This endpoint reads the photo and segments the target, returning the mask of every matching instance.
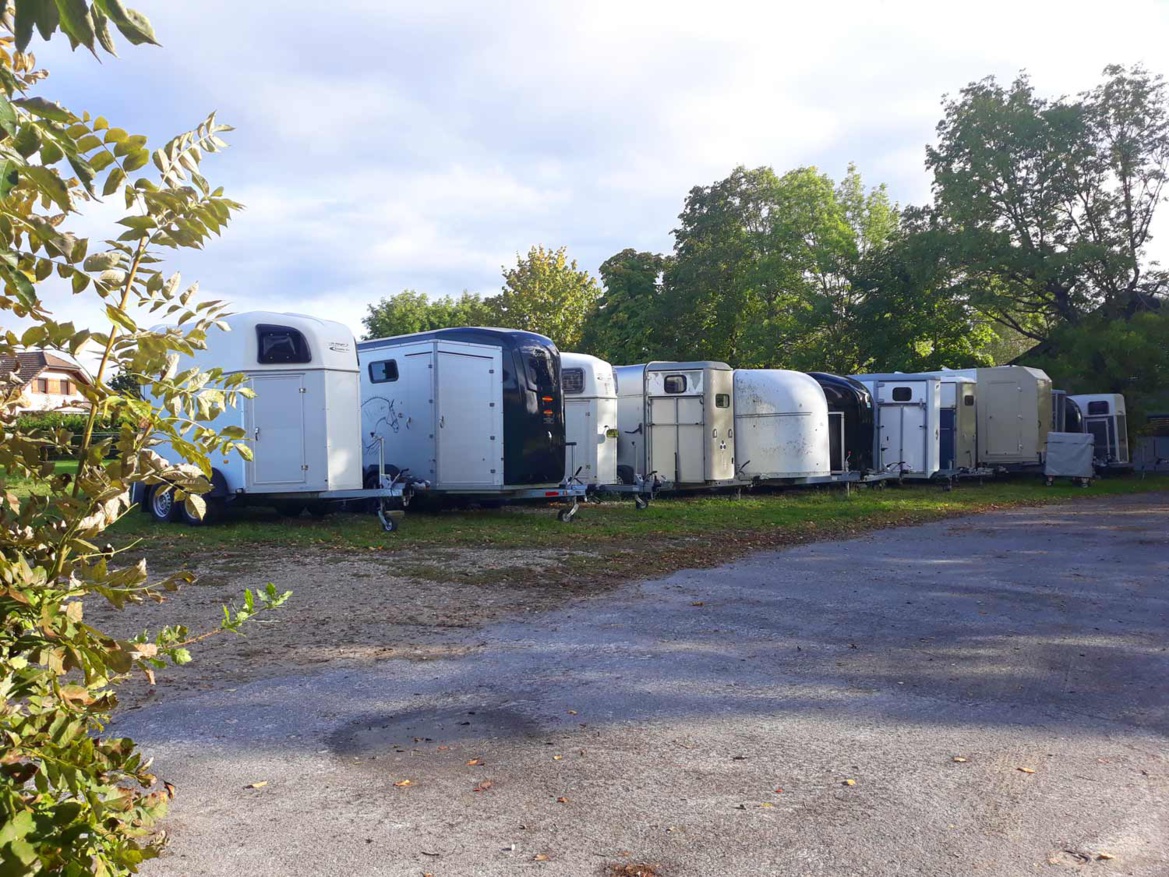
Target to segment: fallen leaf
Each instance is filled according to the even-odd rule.
[[[552,758],[557,761],[562,760],[564,756],[560,755],[554,755]]]
[[[842,784],[846,786],[854,786],[858,783],[853,779],[845,779]]]
[[[435,749],[438,751],[447,751],[451,748],[450,747],[449,745],[440,745]]]
[[[259,781],[247,785],[243,788],[248,789],[259,789],[264,787],[268,785],[268,781]]]
[[[770,802],[764,802],[760,804],[761,809],[762,808],[774,808],[774,804]]]
[[[549,860],[549,856],[543,853],[539,853],[533,856],[533,861],[541,862]]]
[[[1034,774],[1035,770],[1032,768],[1026,767],[1016,767],[1017,770],[1026,774]]]
[[[695,601],[691,603],[691,606],[696,607],[703,607],[704,605],[704,601]]]
[[[412,780],[408,779],[404,779],[393,783],[394,787],[407,787],[413,785]]]
[[[967,758],[963,756],[955,756],[951,759],[957,763],[963,763],[967,762]]]
[[[578,714],[576,710],[572,709],[568,709],[566,714],[572,715],[576,715]]]
[[[1114,855],[1106,852],[1098,853],[1096,858],[1099,860],[1111,860],[1115,858]]]
[[[569,798],[562,796],[556,798],[557,803],[560,803],[564,804],[569,803]]]
[[[473,790],[475,792],[483,792],[488,790],[493,787],[493,781],[489,780],[484,780],[477,785]]]
[[[783,789],[782,787],[778,787],[774,790],[775,794],[782,794],[784,790]]]
[[[477,766],[483,764],[482,759],[474,758],[467,761],[466,764],[468,766]]]

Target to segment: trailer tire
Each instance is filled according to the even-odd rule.
[[[148,510],[154,520],[161,523],[173,522],[178,518],[180,504],[176,502],[174,488],[166,484],[159,484],[152,488],[149,495]]]
[[[185,503],[179,505],[179,515],[181,520],[189,526],[204,526],[216,523],[223,517],[224,505],[222,500],[205,497],[205,510],[202,518],[197,518],[189,513]]]
[[[574,520],[576,509],[574,508],[567,508],[559,511],[557,516],[559,521],[563,523],[570,523]]]
[[[650,503],[648,499],[640,495],[635,495],[634,499],[635,507],[638,511],[646,510],[649,506]]]

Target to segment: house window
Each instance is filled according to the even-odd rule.
[[[687,381],[685,375],[667,375],[664,380],[664,389],[667,394],[680,394],[685,392],[687,387]]]
[[[729,394],[720,393],[715,395],[715,402],[716,408],[730,408],[731,398]]]
[[[894,387],[892,391],[892,400],[895,402],[906,402],[911,401],[913,394],[912,387]]]
[[[38,378],[36,382],[36,391],[43,394],[49,394],[49,380],[46,378]]]
[[[584,392],[584,368],[566,368],[562,370],[562,387],[565,394],[577,395]]]
[[[1090,416],[1109,415],[1109,403],[1106,401],[1089,401],[1087,408],[1087,414]]]
[[[260,324],[256,326],[258,349],[258,363],[263,364],[300,364],[312,362],[311,353],[304,335],[299,331],[290,327]]]
[[[62,393],[66,395],[72,395],[76,392],[72,382],[64,379],[61,383],[62,389]]]
[[[383,361],[371,362],[368,368],[371,382],[376,384],[397,381],[399,378],[399,373],[396,361],[392,359]]]

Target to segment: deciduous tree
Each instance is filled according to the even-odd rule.
[[[512,268],[503,267],[504,286],[500,294],[486,300],[498,325],[541,333],[549,337],[562,349],[575,351],[579,346],[585,322],[595,308],[600,297],[600,290],[594,278],[586,271],[579,269],[575,260],[569,260],[564,247],[554,250],[535,245],[525,258],[517,255],[517,265]]]

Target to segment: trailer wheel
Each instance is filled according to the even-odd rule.
[[[635,508],[640,511],[647,509],[650,503],[648,499],[641,495],[635,495],[634,500]]]
[[[221,519],[225,507],[221,500],[213,499],[205,499],[205,511],[202,519],[190,514],[185,503],[179,504],[179,517],[186,524],[190,526],[204,526],[215,523]]]
[[[400,525],[395,516],[386,513],[382,518],[383,530],[388,533],[392,533],[398,530]]]
[[[576,506],[560,510],[557,516],[559,521],[566,524],[572,522],[576,513]]]
[[[156,521],[164,523],[176,521],[179,511],[179,505],[175,500],[175,489],[169,485],[162,484],[153,486],[150,494],[149,507],[150,514]]]

